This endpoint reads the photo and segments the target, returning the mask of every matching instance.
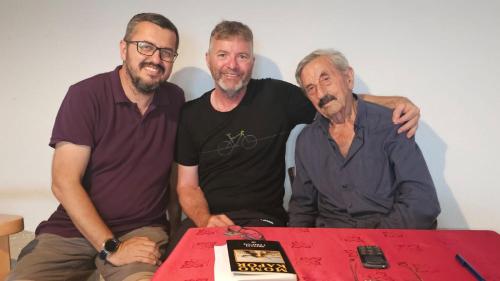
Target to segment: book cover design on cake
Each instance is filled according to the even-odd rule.
[[[296,274],[285,252],[278,241],[250,240],[227,240],[227,246],[231,270],[234,274],[248,274],[271,273],[283,273]]]

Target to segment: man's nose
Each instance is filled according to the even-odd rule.
[[[238,65],[236,56],[232,56],[234,57],[229,57],[227,64],[227,65],[230,69],[234,69],[237,68],[237,64]]]
[[[161,58],[160,51],[161,50],[156,49],[150,57],[152,62],[158,64],[160,64],[162,60]]]
[[[317,88],[317,94],[318,98],[322,98],[323,97],[327,94],[327,90],[326,87],[325,87],[321,85]]]

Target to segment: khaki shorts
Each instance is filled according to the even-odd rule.
[[[7,278],[8,281],[18,280],[55,281],[82,281],[87,279],[97,269],[106,281],[129,281],[145,279],[151,279],[158,266],[142,263],[134,263],[122,266],[116,267],[99,259],[97,251],[93,247],[85,238],[66,238],[52,234],[41,234],[28,244],[21,252],[16,266]],[[160,247],[160,251],[164,254],[165,248],[168,241],[168,236],[162,228],[158,227],[144,227],[132,231],[118,238],[123,241],[132,237],[145,236],[156,242]]]

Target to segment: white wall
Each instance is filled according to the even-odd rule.
[[[500,211],[497,203],[500,193],[497,177],[500,173],[496,160],[500,159],[497,122],[500,118],[500,84],[495,78],[499,75],[500,55],[500,1],[331,1],[218,1],[47,1],[1,0],[0,5],[0,103],[0,213],[16,213],[25,216],[27,229],[32,230],[55,209],[56,203],[50,192],[50,166],[52,149],[47,146],[56,112],[69,85],[95,74],[111,70],[120,63],[118,45],[130,17],[138,12],[151,11],[162,13],[171,19],[180,30],[180,56],[175,65],[171,80],[184,88],[190,100],[213,86],[204,59],[211,28],[222,19],[239,20],[249,25],[254,31],[257,63],[253,76],[279,78],[295,83],[293,75],[297,62],[315,48],[335,47],[346,54],[357,74],[357,90],[384,95],[405,95],[421,107],[422,117],[417,137],[435,182],[443,211],[439,219],[442,228],[500,229]],[[293,164],[293,151],[288,151],[287,164]]]

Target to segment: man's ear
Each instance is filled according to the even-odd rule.
[[[351,91],[354,87],[354,72],[352,68],[350,66],[347,71],[346,69],[347,82],[349,87],[350,90],[351,88]]]
[[[122,61],[125,61],[126,60],[127,48],[127,42],[126,42],[123,40],[121,40],[119,46],[120,50],[120,54]]]

